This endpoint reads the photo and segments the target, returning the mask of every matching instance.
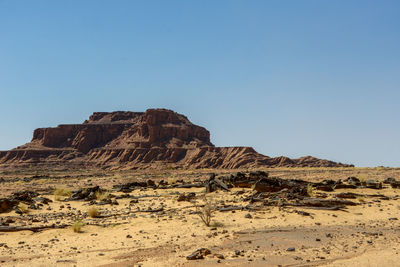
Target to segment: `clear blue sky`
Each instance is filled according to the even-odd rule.
[[[300,1],[263,0],[157,1],[82,1],[0,0],[0,150],[6,150],[30,141],[34,128],[54,126],[63,123],[80,123],[94,111],[132,110],[139,111],[154,107],[168,108],[187,115],[191,121],[210,129],[212,142],[218,146],[251,146],[261,153],[272,156],[284,155],[294,157],[309,155],[364,166],[400,166],[400,1],[339,0],[335,1],[308,0]]]

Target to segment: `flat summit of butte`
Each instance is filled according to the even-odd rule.
[[[260,154],[250,147],[216,147],[210,141],[210,133],[205,128],[192,124],[187,117],[171,110],[161,109],[149,109],[145,112],[118,111],[114,112],[94,112],[89,119],[80,124],[63,124],[53,128],[39,128],[34,131],[32,141],[26,144],[8,151],[0,151],[0,166],[14,166],[30,164],[53,166],[98,167],[112,169],[116,168],[127,169],[162,168],[168,167],[179,168],[226,168],[230,169],[239,168],[272,167],[352,167],[353,165],[338,163],[309,156],[293,159],[285,157],[277,157],[273,158]]]

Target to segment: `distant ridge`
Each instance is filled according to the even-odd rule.
[[[38,164],[50,166],[72,166],[99,167],[109,169],[138,169],[171,167],[176,168],[224,168],[229,169],[267,167],[355,167],[353,165],[338,163],[309,156],[293,159],[282,157],[273,158],[257,153],[252,147],[215,147],[210,141],[210,132],[204,128],[193,124],[186,117],[171,110],[161,109],[149,109],[145,112],[118,111],[114,112],[95,112],[83,124],[76,124],[60,125],[54,128],[39,128],[34,131],[32,141],[9,151],[0,151],[0,166],[13,166],[31,164]]]

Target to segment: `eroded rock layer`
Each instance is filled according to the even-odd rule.
[[[31,142],[9,151],[0,151],[0,165],[33,164],[57,164],[91,166],[96,166],[104,168],[161,168],[166,167],[189,168],[219,168],[282,167],[348,167],[353,165],[343,164],[308,156],[297,159],[290,159],[286,157],[271,158],[256,152],[252,147],[215,147],[210,141],[210,133],[205,128],[192,124],[185,116],[167,109],[150,109],[145,112],[96,112],[82,124],[60,125],[54,128],[40,128],[35,130]]]

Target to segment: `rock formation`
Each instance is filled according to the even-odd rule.
[[[167,109],[150,109],[145,112],[96,112],[82,124],[60,125],[54,128],[39,128],[34,131],[32,141],[9,151],[0,151],[0,165],[7,166],[29,164],[60,165],[72,165],[92,167],[135,169],[172,167],[177,168],[231,168],[268,167],[344,167],[354,166],[314,158],[309,156],[296,159],[291,159],[284,157],[271,158],[258,153],[252,147],[215,147],[210,141],[210,133],[205,128],[192,124],[185,116]]]

